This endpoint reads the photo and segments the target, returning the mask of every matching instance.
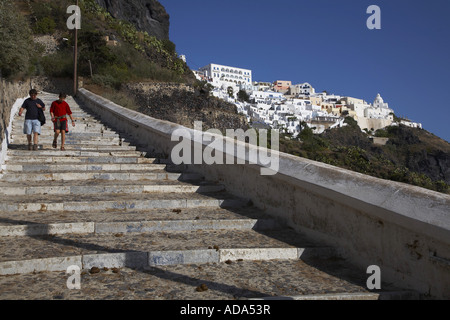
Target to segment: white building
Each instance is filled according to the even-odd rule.
[[[315,89],[308,83],[304,83],[302,84],[296,84],[291,86],[290,89],[290,94],[293,95],[297,96],[308,97],[315,94]]]
[[[372,106],[365,109],[364,113],[364,117],[368,118],[381,119],[388,119],[393,120],[393,116],[390,114],[395,112],[393,110],[389,108],[388,103],[385,103],[380,94],[378,94],[374,101],[373,105]]]
[[[269,82],[263,82],[259,81],[261,82],[253,82],[253,91],[271,91],[273,88],[273,84]]]
[[[203,73],[208,81],[214,86],[219,88],[226,89],[230,86],[236,89],[244,89],[252,86],[252,71],[248,69],[239,68],[216,64],[210,64],[206,66],[199,69],[199,71]]]
[[[284,97],[282,93],[277,92],[273,91],[252,91],[251,95],[250,93],[250,98],[251,100],[255,100],[255,103],[272,103],[273,100],[277,101],[281,101]]]
[[[400,122],[400,124],[413,128],[418,128],[422,129],[422,124],[420,123],[413,122],[409,120],[403,120],[403,118]]]

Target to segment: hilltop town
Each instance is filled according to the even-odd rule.
[[[294,84],[290,81],[260,82],[252,81],[252,70],[216,64],[212,63],[193,72],[197,79],[209,83],[212,87],[211,94],[236,105],[238,112],[245,115],[249,123],[257,126],[261,125],[280,130],[296,138],[301,131],[303,125],[307,125],[314,133],[319,134],[329,129],[345,126],[344,118],[348,116],[352,117],[363,131],[371,133],[389,126],[401,124],[415,128],[422,128],[421,124],[405,119],[396,118],[394,110],[383,99],[379,93],[371,104],[362,99],[323,92],[316,92],[315,88],[309,83]]]

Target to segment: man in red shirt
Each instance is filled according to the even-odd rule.
[[[55,132],[53,144],[53,148],[57,148],[57,138],[61,132],[61,150],[65,150],[64,146],[65,142],[65,133],[69,132],[67,122],[67,116],[68,114],[72,122],[72,126],[76,127],[75,124],[70,107],[65,101],[66,97],[66,94],[60,92],[59,100],[54,101],[51,106],[50,111],[52,122],[54,122],[54,132]]]

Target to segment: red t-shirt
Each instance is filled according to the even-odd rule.
[[[55,117],[60,117],[66,115],[71,115],[72,113],[70,108],[67,102],[63,101],[61,102],[58,100],[57,100],[53,102],[50,109],[50,113],[53,113]]]

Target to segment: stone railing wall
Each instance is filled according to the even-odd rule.
[[[283,153],[276,153],[279,159],[279,171],[274,175],[261,176],[262,164],[220,165],[186,165],[187,170],[203,174],[209,180],[215,180],[225,185],[228,192],[251,199],[253,204],[297,230],[320,242],[337,248],[342,256],[363,268],[376,265],[381,268],[381,280],[414,290],[434,298],[450,299],[450,196],[410,185],[380,179]],[[158,120],[121,107],[82,88],[77,96],[107,123],[112,126],[133,135],[139,143],[148,145],[150,152],[162,154],[170,157],[172,149],[179,141],[171,141],[172,133],[177,129],[188,130],[194,138],[194,131],[170,122]],[[202,151],[209,143],[193,139],[192,154],[200,146]],[[235,164],[240,160],[233,152],[222,155],[233,158]],[[261,148],[247,146],[249,151],[261,151]]]

